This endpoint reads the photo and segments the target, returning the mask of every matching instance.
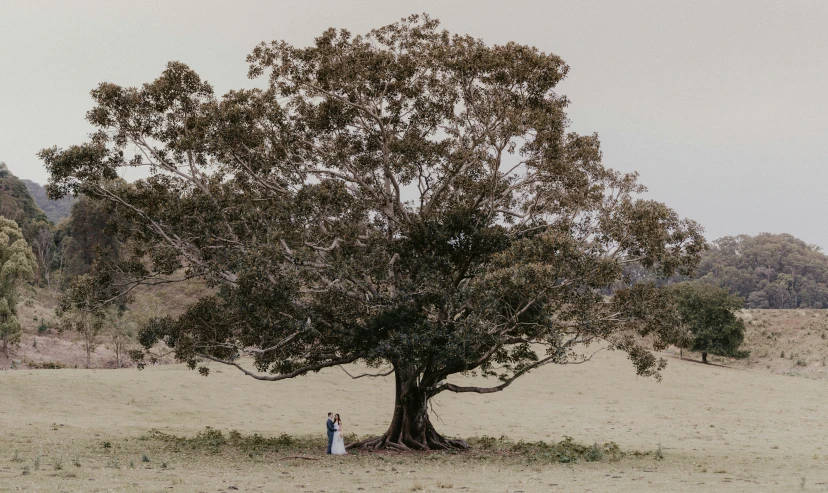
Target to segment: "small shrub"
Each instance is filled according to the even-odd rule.
[[[62,458],[58,457],[57,457],[53,459],[53,466],[54,470],[58,471],[63,469],[63,465]]]
[[[41,457],[38,454],[34,460],[33,464],[34,468],[35,471],[39,470]]]
[[[112,446],[110,441],[104,441],[103,444],[103,448],[106,449],[111,449]]]
[[[167,462],[162,462],[161,467],[163,469],[167,469],[168,467],[168,466]]]
[[[279,445],[288,447],[293,445],[297,442],[295,438],[288,434],[282,433],[275,439],[275,443]]]
[[[25,475],[30,475],[30,470],[29,466],[24,466],[22,470],[22,475],[27,476]]]
[[[784,349],[782,352],[781,350],[780,358],[785,358],[785,354]]]
[[[15,370],[19,369],[21,364],[21,361],[19,360],[12,360],[10,365],[10,369]]]
[[[479,448],[483,450],[490,450],[494,449],[497,442],[496,438],[485,436],[475,439],[475,445]]]
[[[807,366],[807,362],[803,359],[797,359],[796,364],[798,366],[804,367]]]
[[[662,449],[661,444],[659,444],[657,449],[654,454],[654,458],[659,461],[664,459],[664,455]]]
[[[33,369],[61,369],[67,367],[63,364],[58,362],[47,361],[38,363],[37,362],[27,361],[28,366]]]
[[[150,459],[147,454],[142,454],[142,459],[141,459],[143,463],[149,463],[150,461]]]
[[[590,446],[584,454],[584,459],[588,462],[593,462],[600,461],[603,457],[603,450],[599,447],[597,443],[594,443],[591,447]]]
[[[38,330],[37,328],[38,334],[42,335],[48,332],[49,331],[49,327],[46,323],[45,321],[41,321],[41,322],[38,326]]]
[[[135,468],[135,464],[133,460],[130,460],[129,464],[129,468],[133,469]]]
[[[80,468],[81,466],[81,464],[79,458],[76,457],[73,461],[73,465],[76,467]]]
[[[607,456],[614,460],[623,456],[618,445],[613,442],[607,443],[602,447],[597,444],[587,446],[577,443],[571,437],[565,436],[563,440],[557,443],[548,444],[544,442],[519,442],[506,449],[510,452],[528,457],[532,460],[553,460],[560,463],[574,463],[581,459],[588,461],[600,460]],[[504,438],[500,439],[499,445],[505,443]]]

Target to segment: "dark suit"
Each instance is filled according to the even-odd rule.
[[[331,454],[331,450],[335,429],[333,421],[329,417],[326,424],[327,430],[328,442],[326,454]]]

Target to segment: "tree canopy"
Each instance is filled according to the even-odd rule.
[[[17,223],[21,229],[27,241],[32,242],[42,227],[48,227],[48,219],[29,193],[24,182],[10,172],[5,163],[0,162],[0,215]]]
[[[748,308],[828,308],[828,258],[820,249],[788,234],[776,234],[764,233],[756,236],[743,235],[722,238],[713,242],[709,251],[704,254],[695,277],[705,282],[722,286],[744,298]]]
[[[681,319],[689,331],[689,337],[683,337],[676,343],[681,347],[702,353],[703,362],[707,363],[707,354],[735,357],[746,357],[748,353],[738,350],[744,339],[744,322],[735,313],[742,308],[744,300],[737,295],[731,294],[724,288],[700,282],[683,282],[669,286],[668,290],[676,300]]]
[[[330,28],[304,49],[281,41],[260,44],[248,58],[251,77],[267,76],[266,88],[233,90],[218,98],[210,85],[184,64],[172,61],[157,80],[137,88],[103,83],[91,92],[96,105],[86,117],[98,130],[87,143],[40,152],[51,175],[49,191],[53,198],[79,192],[106,203],[116,215],[125,258],[109,267],[136,285],[201,276],[218,289],[177,318],[157,318],[139,337],[146,348],[162,339],[194,369],[204,360],[224,363],[260,380],[277,381],[361,360],[377,370],[362,376],[393,373],[397,387],[392,423],[385,435],[356,445],[370,448],[433,449],[467,446],[439,435],[429,421],[427,401],[441,392],[496,392],[543,365],[583,362],[591,356],[584,348],[595,342],[627,353],[639,375],[655,375],[664,364],[639,343],[638,335],[649,335],[661,346],[676,325],[671,301],[650,282],[635,283],[606,296],[602,290],[624,278],[623,266],[634,261],[663,276],[691,272],[705,243],[698,226],[660,203],[642,198],[636,174],[621,174],[603,166],[598,137],[567,132],[566,99],[554,91],[569,69],[561,58],[518,43],[490,46],[478,39],[439,30],[436,19],[416,15],[360,36]],[[458,373],[475,373],[498,380],[489,387],[461,386],[449,378]],[[121,168],[148,168],[150,176],[130,184],[115,181]],[[253,356],[254,366],[240,364],[242,355]]]
[[[22,327],[17,316],[16,308],[18,299],[17,291],[20,283],[33,278],[37,268],[36,260],[31,248],[23,237],[23,233],[17,223],[11,220],[0,216],[0,337],[7,355],[11,346],[19,343],[22,332]]]
[[[70,278],[89,273],[95,260],[113,263],[118,259],[120,248],[119,241],[114,233],[115,229],[114,223],[118,218],[109,211],[106,203],[82,195],[73,203],[70,215],[67,220],[61,223],[57,232],[62,244],[64,259],[65,277]]]

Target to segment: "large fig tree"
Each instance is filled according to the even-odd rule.
[[[217,289],[176,318],[157,319],[140,337],[147,348],[161,339],[194,369],[206,360],[230,365],[258,380],[277,381],[360,361],[375,369],[362,376],[393,375],[397,391],[390,426],[382,436],[355,445],[375,449],[438,449],[467,447],[464,441],[443,438],[430,423],[427,403],[441,392],[497,392],[541,365],[584,362],[589,343],[627,352],[639,375],[654,375],[664,364],[638,342],[670,340],[671,303],[649,283],[624,283],[623,266],[634,262],[665,275],[692,269],[704,244],[699,227],[660,203],[641,199],[635,175],[618,173],[602,166],[598,137],[567,133],[566,98],[554,91],[569,69],[560,57],[514,43],[498,46],[439,30],[436,19],[416,15],[360,36],[330,28],[304,49],[281,41],[257,46],[248,58],[250,78],[267,77],[257,89],[234,90],[220,97],[186,65],[173,61],[157,80],[134,89],[105,82],[91,92],[96,104],[87,118],[99,131],[85,144],[40,153],[51,175],[51,197],[80,192],[108,203],[118,215],[126,260],[111,267],[128,286],[198,277]],[[453,375],[475,374],[494,378],[490,387],[463,386]],[[147,177],[128,185],[113,179],[125,168],[146,168]]]

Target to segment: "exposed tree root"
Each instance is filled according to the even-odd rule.
[[[396,440],[391,438],[389,433],[367,439],[347,446],[347,450],[357,449],[371,451],[391,450],[400,452],[417,451],[446,450],[468,450],[469,446],[465,441],[461,440],[448,439],[440,435],[432,428],[427,432],[424,440],[420,441],[416,440],[407,433],[399,434]]]
[[[470,447],[465,441],[448,439],[439,434],[430,422],[428,411],[429,394],[417,385],[417,372],[408,373],[401,371],[400,367],[395,365],[395,371],[396,395],[394,413],[388,430],[382,435],[349,445],[347,450],[358,449],[372,451],[389,450],[405,452],[410,451],[456,450],[466,450]]]

